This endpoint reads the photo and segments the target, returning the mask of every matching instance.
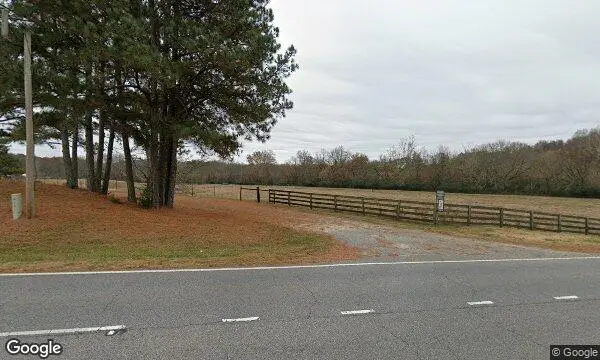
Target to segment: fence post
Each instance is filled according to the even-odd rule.
[[[337,211],[338,208],[337,203],[337,195],[334,195],[334,211]]]
[[[562,231],[561,216],[561,214],[558,214],[557,217],[557,231],[560,232]]]
[[[260,203],[260,190],[258,185],[256,188],[257,200],[257,202]]]
[[[437,206],[434,207],[433,220],[434,224],[438,225],[438,215]]]
[[[503,208],[500,208],[499,211],[499,226],[502,227],[503,227]]]
[[[534,229],[534,215],[533,211],[530,211],[530,226],[529,226],[531,231],[532,230]]]
[[[313,195],[314,194],[310,193],[310,208],[312,211],[313,207]]]
[[[399,199],[397,207],[397,218],[399,221],[400,217],[401,201]]]
[[[291,192],[289,190],[288,192],[288,206],[291,206],[291,202],[290,200],[291,196]]]
[[[365,215],[365,201],[364,197],[361,198],[362,202],[362,214]]]
[[[240,202],[242,199],[242,186],[240,186],[239,197]]]
[[[587,216],[585,219],[585,234],[588,235],[589,233],[589,222]]]
[[[469,204],[467,207],[467,226],[470,226],[471,224],[471,207]]]
[[[268,202],[271,203],[272,203],[272,197],[271,190],[269,187],[268,191],[268,195],[269,199]]]

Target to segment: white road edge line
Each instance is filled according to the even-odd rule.
[[[112,332],[112,335],[118,331],[127,329],[124,325],[117,325],[115,326],[89,327],[85,328],[58,329],[40,330],[28,331],[10,332],[6,332],[0,333],[0,337],[32,336],[64,335],[87,333],[98,332]]]
[[[341,312],[342,315],[351,315],[366,314],[374,312],[374,310],[372,309],[366,309],[362,310],[358,310],[342,311]]]
[[[476,301],[474,302],[467,302],[467,304],[472,306],[479,305],[492,305],[495,303],[491,301]]]
[[[195,272],[239,271],[266,270],[297,269],[324,268],[359,266],[378,266],[401,265],[440,264],[484,263],[518,262],[539,261],[558,261],[581,260],[600,260],[600,256],[590,256],[586,257],[561,257],[539,258],[518,258],[496,259],[449,260],[413,261],[383,262],[344,263],[332,264],[302,265],[278,266],[248,267],[212,268],[174,269],[156,269],[134,270],[93,271],[57,272],[39,273],[1,273],[0,277],[25,276],[46,276],[69,275],[91,275],[114,274],[158,273]]]
[[[259,319],[259,317],[247,317],[245,318],[236,318],[226,319],[222,319],[222,322],[226,323],[235,322],[245,322],[254,321]]]
[[[570,295],[566,296],[555,296],[554,299],[557,300],[571,300],[578,299],[579,297],[575,295]]]

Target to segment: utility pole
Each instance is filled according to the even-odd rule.
[[[31,32],[25,29],[24,40],[24,83],[25,101],[26,123],[26,213],[27,218],[30,219],[35,216],[35,197],[34,193],[35,179],[34,144],[33,131],[33,116],[32,93],[31,64]],[[7,39],[9,38],[8,29],[8,9],[2,8],[2,36]]]
[[[24,36],[24,82],[25,96],[26,118],[26,205],[26,214],[28,219],[35,217],[35,170],[34,153],[33,116],[32,93],[31,56],[31,32],[26,29]]]

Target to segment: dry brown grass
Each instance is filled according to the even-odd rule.
[[[325,262],[357,258],[359,252],[327,236],[291,229],[296,217],[295,212],[287,209],[266,208],[254,203],[180,196],[174,209],[144,210],[130,204],[115,204],[102,196],[82,190],[70,190],[62,186],[43,184],[37,193],[37,215],[35,219],[13,221],[10,206],[10,193],[24,192],[24,183],[0,181],[0,272],[66,270],[235,266]]]
[[[430,230],[431,231],[458,236],[468,237],[504,243],[513,245],[528,246],[551,249],[558,251],[563,251],[596,254],[600,253],[600,236],[596,235],[589,235],[566,233],[559,233],[540,231],[532,231],[524,229],[508,228],[503,228],[487,226],[468,227],[466,226],[451,226],[446,229],[442,227]]]

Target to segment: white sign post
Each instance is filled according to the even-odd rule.
[[[13,220],[16,220],[20,218],[22,214],[22,205],[23,201],[22,200],[22,195],[21,193],[11,194],[12,210],[13,216]]]
[[[438,212],[443,212],[444,210],[444,203],[445,195],[444,191],[437,191],[436,194],[436,208]]]

